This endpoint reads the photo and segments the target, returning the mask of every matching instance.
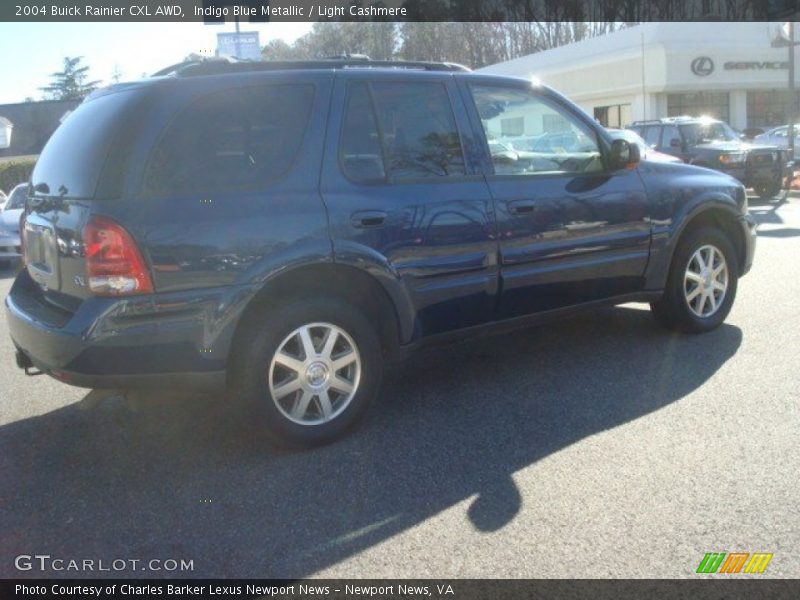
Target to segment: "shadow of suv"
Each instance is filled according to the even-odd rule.
[[[786,151],[774,145],[747,143],[725,122],[705,117],[671,117],[656,120],[635,122],[627,127],[639,134],[650,146],[659,151],[679,158],[687,163],[721,171],[739,180],[747,187],[752,188],[762,200],[773,199],[783,187],[784,178],[792,171]]]
[[[204,62],[176,67],[172,73],[95,92],[69,116],[47,144],[35,168],[22,224],[25,266],[4,302],[20,368],[38,369],[73,385],[104,388],[191,386],[207,390],[226,387],[260,417],[266,432],[283,443],[306,446],[333,441],[355,425],[378,393],[384,364],[429,341],[524,324],[599,305],[648,300],[659,322],[676,329],[700,333],[720,326],[731,308],[739,279],[751,266],[756,236],[741,183],[725,175],[681,164],[639,162],[638,147],[612,138],[579,108],[549,88],[522,79],[474,74],[451,64],[383,62],[352,59],[281,63]],[[569,148],[555,143],[521,161],[492,155],[488,142],[508,130],[508,119],[525,138],[569,134]]]

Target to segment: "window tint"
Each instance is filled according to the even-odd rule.
[[[394,179],[432,178],[461,175],[465,174],[463,154],[450,101],[445,86],[439,83],[409,82],[396,83],[376,82],[372,85],[390,173]]]
[[[291,165],[301,145],[313,99],[313,85],[271,85],[229,89],[205,96],[184,109],[166,129],[151,158],[145,188],[152,194],[182,194],[259,188],[282,175]]]
[[[652,148],[657,147],[660,141],[661,127],[657,125],[647,127],[643,136],[647,144]]]
[[[138,95],[135,89],[106,94],[84,102],[68,115],[50,138],[37,162],[30,179],[35,186],[46,185],[51,195],[65,195],[69,197],[91,198],[95,195],[106,159],[112,152],[115,143],[124,143],[128,141],[121,132],[130,119],[135,118],[131,111],[137,102]],[[113,190],[112,194],[117,195],[120,190]]]
[[[356,83],[350,87],[348,97],[339,152],[342,169],[349,178],[358,181],[377,181],[385,179],[385,170],[378,130],[368,87],[365,83]]]
[[[475,85],[471,87],[472,95],[486,135],[492,160],[496,174],[524,175],[544,172],[553,173],[576,173],[602,171],[603,167],[600,150],[594,133],[575,117],[559,109],[531,91],[501,87]],[[507,135],[508,129],[503,127],[503,122],[510,119],[520,119],[519,135]]]
[[[663,133],[661,143],[661,147],[666,148],[671,148],[671,140],[676,139],[680,142],[681,137],[677,125],[666,125],[663,130]]]

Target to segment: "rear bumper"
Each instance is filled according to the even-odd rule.
[[[757,227],[756,221],[748,214],[739,217],[739,222],[743,232],[744,244],[744,261],[740,270],[740,275],[745,275],[751,268],[753,263],[757,237],[756,231]]]
[[[223,388],[225,384],[227,357],[235,320],[219,321],[219,307],[231,307],[229,290],[215,289],[183,293],[143,296],[124,299],[92,298],[85,300],[73,314],[53,306],[44,299],[37,286],[24,270],[18,276],[5,302],[9,330],[16,348],[37,368],[63,382],[82,387],[105,388],[188,387],[206,390]]]

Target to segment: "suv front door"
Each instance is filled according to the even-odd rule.
[[[485,158],[486,179],[496,207],[500,245],[501,295],[497,315],[500,319],[633,293],[642,289],[650,242],[649,206],[645,190],[636,170],[609,171],[606,167],[606,148],[586,117],[546,93],[531,86],[500,85],[495,82],[476,83],[459,80],[476,129],[486,135]],[[511,123],[514,133],[526,139],[526,151],[491,152],[489,142],[499,142],[501,147],[514,148]]]
[[[325,154],[321,190],[329,213],[330,229],[336,261],[392,274],[404,285],[416,315],[413,336],[422,336],[485,323],[491,318],[498,287],[497,245],[492,201],[478,166],[472,163],[463,149],[477,146],[451,75],[414,73],[414,78],[388,73],[354,72],[337,74]]]

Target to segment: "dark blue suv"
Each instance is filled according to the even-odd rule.
[[[25,264],[4,304],[20,368],[41,370],[68,384],[93,387],[191,386],[205,390],[225,387],[263,418],[265,431],[286,444],[311,445],[332,441],[352,427],[378,393],[384,364],[426,341],[547,319],[573,310],[632,301],[649,301],[658,320],[675,329],[699,333],[720,326],[734,302],[738,280],[752,265],[755,235],[742,185],[727,175],[688,165],[640,162],[637,147],[612,138],[579,108],[547,87],[522,79],[483,75],[452,65],[343,60],[294,63],[232,63],[211,61],[177,67],[168,74],[95,92],[69,116],[49,141],[35,168],[21,226]],[[490,146],[535,138],[545,140],[535,152],[491,152]]]

